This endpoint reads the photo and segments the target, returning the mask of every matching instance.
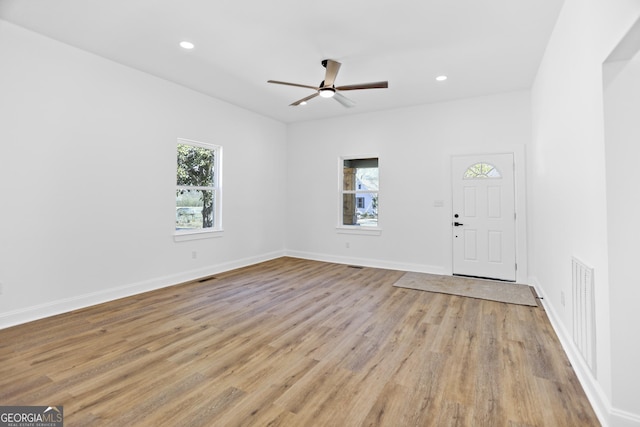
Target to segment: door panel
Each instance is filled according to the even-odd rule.
[[[501,193],[501,187],[497,186],[490,186],[487,188],[488,218],[500,218],[502,214]]]
[[[454,218],[452,218],[453,260],[453,274],[464,275],[515,281],[516,275],[515,246],[515,217],[514,170],[513,154],[503,154],[460,156],[452,156],[452,202]]]
[[[476,230],[466,229],[464,232],[464,245],[465,249],[464,254],[464,260],[469,261],[477,261],[477,234]]]
[[[476,192],[476,188],[472,187],[464,187],[464,200],[463,204],[464,214],[465,217],[476,217],[476,203],[477,199]]]
[[[488,233],[488,261],[490,262],[499,263],[503,262],[502,249],[502,245],[503,235],[501,231],[491,230]]]

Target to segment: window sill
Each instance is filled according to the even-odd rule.
[[[222,237],[225,231],[219,228],[218,230],[204,231],[199,230],[197,231],[186,231],[176,232],[174,235],[174,241],[177,242],[196,240],[213,238]]]
[[[366,235],[373,236],[379,236],[382,232],[382,228],[376,227],[363,227],[359,226],[355,227],[341,226],[336,227],[337,233],[342,234]]]

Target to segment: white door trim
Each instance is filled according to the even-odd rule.
[[[527,233],[526,172],[526,146],[522,144],[509,145],[497,146],[469,147],[452,148],[445,151],[443,158],[443,181],[442,194],[446,196],[446,208],[443,213],[442,229],[446,230],[442,234],[442,243],[444,259],[443,269],[447,275],[453,275],[453,247],[452,243],[453,229],[451,225],[451,218],[453,217],[452,202],[451,163],[453,156],[513,153],[515,168],[514,182],[515,186],[515,200],[516,222],[515,226],[516,260],[517,264],[516,283],[528,283]]]

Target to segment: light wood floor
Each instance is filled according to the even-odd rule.
[[[527,307],[392,287],[403,272],[283,258],[219,275],[214,278],[155,291],[0,331],[0,405],[64,405],[65,426],[438,426],[596,426],[598,422],[542,308]]]

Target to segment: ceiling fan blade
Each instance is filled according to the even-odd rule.
[[[272,80],[268,80],[268,83],[271,83],[285,85],[299,87],[307,88],[315,90],[319,90],[319,88],[315,86],[305,85],[293,83],[278,81]]]
[[[379,81],[381,82],[376,82],[360,84],[347,85],[334,88],[337,90],[343,91],[352,90],[367,89],[384,88],[388,88],[388,81]]]
[[[289,105],[292,106],[296,106],[300,105],[300,104],[318,96],[320,94],[317,92],[311,95],[294,102],[291,104]]]
[[[326,71],[324,81],[324,87],[330,87],[334,85],[334,82],[340,68],[341,63],[334,61],[330,59],[326,59],[328,60],[323,61],[323,65],[325,65]],[[326,62],[326,66],[324,63]]]
[[[344,107],[349,108],[355,107],[356,103],[352,100],[344,96],[337,92],[333,95],[333,99],[334,99],[343,105]]]

